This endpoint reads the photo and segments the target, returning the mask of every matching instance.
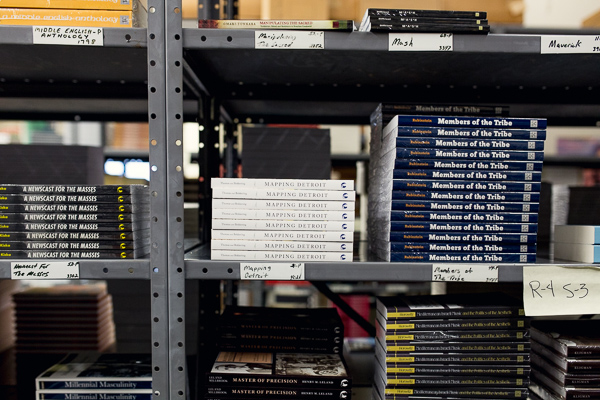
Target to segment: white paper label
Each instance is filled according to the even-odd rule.
[[[551,35],[543,35],[541,38],[541,54],[562,54],[585,53],[596,53],[600,54],[600,35],[593,36],[591,35],[584,36],[578,35],[567,35],[563,36]]]
[[[60,280],[69,279],[79,279],[79,261],[52,261],[48,262],[34,261],[29,262],[11,262],[11,279],[29,279],[33,280],[46,279],[56,279]]]
[[[487,282],[494,283],[498,282],[498,266],[481,265],[477,264],[469,265],[439,264],[433,264],[432,269],[432,281],[443,282]]]
[[[304,263],[240,263],[240,279],[245,280],[304,280],[305,268]]]
[[[588,266],[524,266],[523,271],[523,299],[526,316],[575,315],[584,314],[600,314],[600,267]]]
[[[270,30],[266,31],[255,31],[255,49],[323,49],[325,48],[323,31],[309,31],[287,30]]]
[[[453,51],[453,35],[450,33],[390,33],[388,39],[388,51]]]
[[[33,26],[33,44],[67,45],[98,46],[103,46],[103,28],[93,27],[75,27],[53,26]]]

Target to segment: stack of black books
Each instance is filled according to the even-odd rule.
[[[152,400],[152,381],[151,356],[147,354],[105,354],[89,352],[71,353],[39,375],[36,379],[36,400],[120,400],[124,399],[133,400]]]
[[[530,368],[530,349],[528,329],[529,322],[519,301],[501,293],[469,294],[381,297],[377,299],[377,327],[375,357],[374,394],[376,399],[443,398],[463,398],[497,399],[506,398],[527,399]]]
[[[533,320],[531,327],[531,361],[532,365],[531,380],[531,386],[532,398],[550,400],[599,399],[600,393],[600,320]]]
[[[359,31],[387,32],[429,32],[452,33],[480,33],[487,34],[490,30],[486,12],[474,11],[432,10],[381,9],[368,7],[359,26]]]
[[[109,259],[138,258],[149,254],[149,207],[148,186],[144,185],[0,185],[0,259]]]
[[[224,260],[301,261],[307,262],[322,261],[342,261],[351,262],[353,258],[353,236],[355,220],[355,199],[354,182],[350,180],[272,179],[230,178],[213,178],[211,182],[213,199],[212,206],[211,260]]]
[[[369,172],[369,202],[368,223],[370,252],[382,260],[409,262],[534,262],[536,258],[536,240],[546,119],[487,117],[396,115],[382,131],[372,130]]]

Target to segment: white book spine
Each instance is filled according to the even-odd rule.
[[[246,251],[242,250],[238,251],[230,250],[215,250],[211,252],[211,260],[237,260],[242,261],[246,260],[277,261],[293,261],[316,262],[322,261],[335,262],[351,262],[353,256],[352,252],[289,252],[283,251],[279,252],[269,251]]]
[[[587,263],[600,263],[600,245],[588,244],[574,243],[554,242],[554,258],[556,259],[573,261]]]
[[[239,220],[217,219],[212,219],[212,229],[234,229],[238,230],[242,229],[261,230],[294,230],[317,231],[354,231],[354,222],[332,221],[281,221],[259,220]]]
[[[214,188],[212,191],[213,198],[246,199],[284,199],[320,201],[355,201],[356,195],[354,191],[318,190],[278,190],[243,188],[239,189],[227,188]]]
[[[315,242],[293,241],[272,241],[250,240],[227,240],[211,239],[211,250],[257,250],[261,251],[265,250],[272,251],[306,251],[315,252],[322,251],[329,252],[333,251],[342,252],[352,250],[352,243],[342,242]]]
[[[600,244],[600,226],[588,225],[555,225],[554,234],[554,240],[557,242],[573,243],[592,244]]]
[[[344,242],[348,243],[353,242],[353,232],[317,231],[286,231],[242,230],[224,230],[212,229],[210,238],[220,240],[264,240],[309,241],[313,242],[317,241],[338,242]]]
[[[334,180],[294,179],[265,179],[243,178],[211,178],[211,188],[251,188],[274,189],[313,190],[334,190],[349,191],[354,190],[354,180]]]
[[[283,210],[310,210],[314,211],[318,210],[333,211],[355,211],[355,201],[307,201],[285,200],[264,200],[242,199],[220,199],[214,198],[212,201],[212,208],[230,209],[233,208],[237,209],[244,208],[242,209]]]
[[[316,211],[304,210],[300,211],[286,210],[259,210],[237,209],[218,209],[212,208],[212,218],[219,219],[219,218],[230,219],[249,219],[278,220],[282,221],[293,220],[330,221],[354,221],[354,213],[343,211]]]

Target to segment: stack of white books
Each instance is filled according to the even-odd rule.
[[[353,241],[355,218],[355,197],[354,182],[350,180],[272,179],[226,178],[211,178],[212,201],[211,260],[301,261],[306,262],[329,261],[353,261]]]
[[[554,232],[554,258],[556,259],[587,263],[600,263],[600,226],[594,225],[556,225]]]

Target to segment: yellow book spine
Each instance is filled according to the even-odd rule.
[[[50,9],[1,8],[0,9],[0,25],[17,25],[40,26],[71,26],[128,28],[129,27],[144,27],[147,20],[130,11],[90,10]]]
[[[38,8],[77,9],[115,10],[133,11],[138,4],[137,0],[26,0],[0,0],[0,7],[15,8]]]

